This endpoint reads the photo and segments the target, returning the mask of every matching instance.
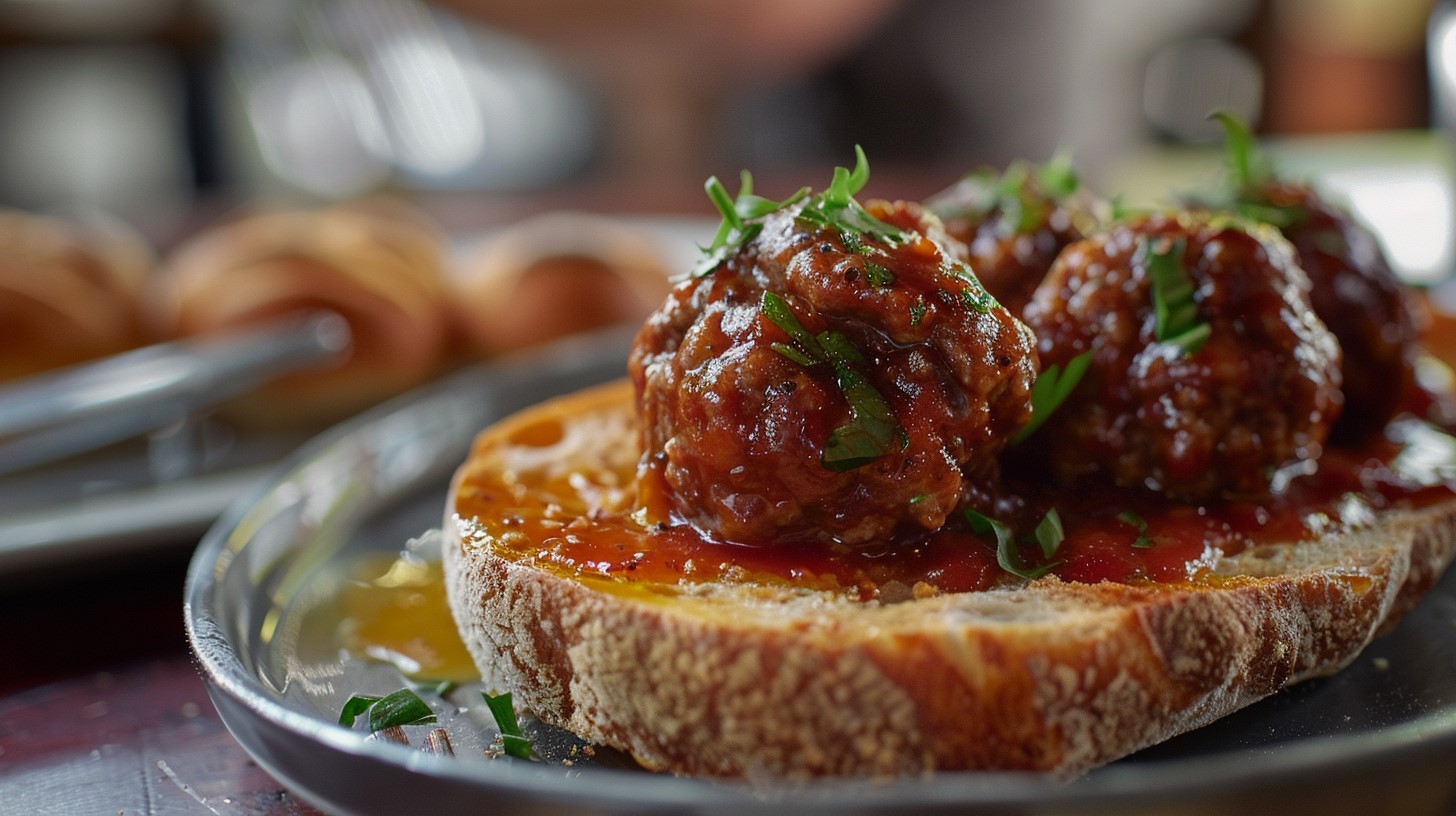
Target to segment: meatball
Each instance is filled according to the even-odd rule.
[[[1382,429],[1400,408],[1405,386],[1412,381],[1418,331],[1404,285],[1392,271],[1373,235],[1348,215],[1327,202],[1307,185],[1269,181],[1243,192],[1244,201],[1272,209],[1312,284],[1310,299],[1315,312],[1337,338],[1345,358],[1342,369],[1345,406],[1333,432],[1337,439],[1355,440]]]
[[[1336,441],[1351,442],[1381,430],[1402,406],[1403,399],[1414,384],[1413,366],[1417,357],[1418,321],[1403,284],[1389,267],[1372,233],[1320,196],[1309,185],[1283,180],[1258,148],[1246,124],[1229,112],[1221,111],[1213,115],[1225,129],[1229,172],[1226,191],[1201,205],[1233,212],[1275,225],[1296,248],[1299,263],[1310,279],[1312,308],[1339,341],[1344,357],[1343,368],[1345,407],[1332,432]]]
[[[761,231],[706,275],[681,282],[639,332],[628,364],[638,395],[643,452],[642,489],[666,498],[673,514],[725,540],[753,545],[809,540],[859,546],[929,534],[957,507],[964,479],[990,477],[1006,439],[1030,419],[1029,395],[1037,366],[1033,339],[1026,327],[987,295],[934,218],[915,204],[869,202],[868,213],[902,232],[893,242],[820,225],[801,217],[802,203],[764,217]]]
[[[1316,458],[1341,407],[1339,345],[1309,306],[1309,280],[1297,264],[1292,246],[1272,228],[1226,217],[1184,214],[1148,216],[1115,226],[1106,233],[1068,246],[1028,305],[1026,320],[1037,335],[1042,366],[1061,365],[1090,350],[1088,370],[1069,398],[1034,437],[1029,455],[1042,457],[1062,483],[1105,477],[1124,487],[1144,487],[1184,502],[1266,494],[1276,471]],[[1155,305],[1154,276],[1171,282],[1158,298],[1170,307],[1163,319]],[[1185,288],[1181,302],[1167,296],[1181,279]],[[1182,326],[1171,326],[1180,311]]]
[[[1101,212],[1104,206],[1079,185],[1066,165],[1056,160],[1041,168],[1022,162],[1013,163],[1000,177],[985,172],[970,175],[928,201],[926,206],[943,219],[948,234],[969,246],[968,260],[986,289],[1013,314],[1020,315],[1063,247],[1090,234],[1103,219]]]

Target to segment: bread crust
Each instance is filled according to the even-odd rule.
[[[1212,721],[1302,679],[1336,672],[1427,592],[1456,552],[1456,500],[1383,514],[1370,526],[1294,545],[1262,546],[1218,562],[1213,580],[1181,584],[1073,584],[1051,576],[1013,588],[939,595],[897,603],[863,602],[832,593],[750,582],[656,585],[625,579],[566,574],[509,554],[461,505],[479,508],[481,478],[509,487],[494,500],[511,506],[567,467],[589,473],[636,456],[629,388],[620,383],[539,405],[485,430],[452,484],[444,522],[446,591],[464,642],[490,687],[513,691],[519,706],[586,739],[628,750],[646,767],[693,775],[774,779],[837,775],[900,776],[955,769],[1025,769],[1070,776]],[[592,494],[604,504],[629,502],[629,485],[611,485]]]

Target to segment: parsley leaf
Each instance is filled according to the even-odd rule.
[[[1247,125],[1233,111],[1215,110],[1208,118],[1219,121],[1225,132],[1225,159],[1229,180],[1231,200],[1214,202],[1215,206],[1225,207],[1250,220],[1269,224],[1281,230],[1286,230],[1298,226],[1310,218],[1309,210],[1303,203],[1279,204],[1270,201],[1267,189],[1276,179],[1272,162],[1260,151]]]
[[[887,401],[861,373],[860,368],[867,362],[859,350],[841,332],[827,330],[813,336],[799,321],[786,300],[767,289],[762,295],[761,308],[764,315],[790,337],[792,344],[773,343],[773,350],[800,365],[808,367],[818,364],[828,364],[834,373],[836,384],[848,403],[850,418],[846,424],[833,430],[821,455],[821,464],[828,470],[842,472],[861,467],[890,452],[898,445],[902,450],[909,441]]]
[[[1069,197],[1076,193],[1080,183],[1078,176],[1073,168],[1070,153],[1065,150],[1059,150],[1048,162],[1040,167],[1037,173],[1038,182],[1045,193],[1057,199]]]
[[[763,225],[756,220],[805,200],[797,219],[813,224],[838,230],[843,234],[867,235],[891,244],[904,240],[905,235],[901,230],[870,215],[853,197],[869,179],[868,163],[862,148],[855,146],[856,162],[853,170],[837,166],[830,184],[823,192],[812,195],[809,187],[802,188],[786,199],[775,201],[754,194],[751,173],[741,171],[739,194],[734,198],[714,175],[705,181],[704,190],[722,217],[712,242],[701,250],[704,254],[690,275],[695,278],[710,274],[761,232]]]
[[[740,189],[736,198],[731,197],[716,176],[708,178],[704,186],[705,192],[723,218],[709,247],[702,248],[704,255],[692,272],[692,277],[701,277],[710,273],[761,232],[763,225],[752,221],[795,203],[808,194],[809,189],[804,187],[783,201],[774,201],[754,194],[751,174],[744,170],[740,175]]]
[[[1043,577],[1062,562],[1053,562],[1034,568],[1028,568],[1022,563],[1012,530],[1008,525],[970,509],[965,509],[964,514],[973,532],[980,536],[992,532],[997,540],[997,561],[999,566],[1007,572],[1029,581]]]
[[[1148,524],[1141,516],[1130,511],[1126,511],[1118,514],[1117,519],[1136,528],[1138,535],[1131,546],[1138,548],[1150,548],[1155,545],[1146,534]]]
[[[532,753],[532,747],[529,739],[523,736],[516,717],[510,692],[493,695],[482,691],[482,696],[496,723],[501,734],[503,750],[510,756],[529,760]]]
[[[369,716],[368,726],[371,733],[395,726],[435,723],[437,718],[427,704],[412,690],[405,688],[382,697],[370,695],[354,695],[347,700],[342,708],[338,723],[350,728],[359,716],[367,712]]]
[[[1267,181],[1272,173],[1271,165],[1258,149],[1250,130],[1238,115],[1227,109],[1220,109],[1210,113],[1209,118],[1218,121],[1225,131],[1225,157],[1231,179],[1239,188],[1247,190]]]
[[[842,167],[836,167],[830,185],[821,193],[811,196],[798,214],[798,219],[818,226],[833,228],[846,232],[863,234],[891,244],[901,241],[906,237],[901,230],[870,215],[853,197],[868,182],[869,172],[867,160],[861,146],[855,145],[856,165],[852,171]]]
[[[1055,553],[1065,538],[1065,534],[1060,517],[1055,508],[1050,508],[1034,531],[1034,535],[1045,557],[1050,559]]]
[[[1080,181],[1072,166],[1070,154],[1060,150],[1042,166],[1022,160],[1011,162],[1000,174],[988,168],[967,173],[953,186],[928,200],[925,205],[941,219],[963,218],[986,219],[999,212],[998,231],[1009,236],[1033,232],[1040,227],[1054,209],[1056,202],[1074,195],[1080,186]]]
[[[874,387],[860,374],[857,367],[867,361],[842,333],[827,331],[817,336],[835,373],[837,383],[850,407],[850,421],[832,432],[821,457],[821,464],[831,471],[842,472],[861,467],[890,452],[897,442],[902,449],[908,442],[890,406]]]
[[[1210,324],[1198,322],[1194,285],[1183,263],[1186,244],[1184,237],[1173,239],[1143,239],[1138,250],[1147,268],[1152,285],[1156,340],[1181,347],[1185,354],[1193,354],[1207,341],[1211,330]]]
[[[1088,350],[1071,359],[1064,370],[1055,363],[1039,374],[1033,386],[1030,400],[1032,407],[1032,419],[1012,437],[1011,444],[1019,443],[1034,433],[1068,397],[1079,383],[1091,362],[1093,351]]]

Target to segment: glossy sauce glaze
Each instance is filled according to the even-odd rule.
[[[1021,581],[998,565],[995,536],[974,534],[959,514],[941,530],[916,538],[892,538],[880,547],[845,547],[815,543],[750,546],[727,543],[674,516],[652,487],[638,492],[631,455],[621,455],[614,466],[594,467],[585,462],[553,474],[526,474],[496,462],[477,462],[463,474],[454,508],[469,536],[488,542],[504,557],[563,575],[670,591],[685,582],[756,582],[838,592],[864,600],[901,600],[935,593],[975,591]],[[1328,449],[1314,471],[1286,479],[1278,493],[1264,501],[1179,504],[1145,493],[1107,487],[1072,494],[1021,484],[1007,485],[1015,504],[1001,519],[1016,533],[1020,560],[1029,567],[1057,561],[1050,573],[1068,581],[1172,584],[1216,580],[1213,568],[1218,558],[1262,545],[1303,540],[1368,524],[1386,510],[1421,506],[1451,496],[1456,482],[1456,440],[1413,418],[1392,424],[1386,438],[1354,449]],[[1050,507],[1058,511],[1066,536],[1049,560],[1030,541],[1035,524]],[[630,392],[621,384],[582,412],[631,415]],[[554,444],[564,433],[533,425],[498,443]],[[570,416],[542,419],[549,424],[569,424],[576,420]],[[536,458],[551,459],[549,448]],[[620,444],[633,445],[630,434]]]

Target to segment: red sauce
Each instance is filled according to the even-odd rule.
[[[604,485],[615,484],[620,495],[633,495],[633,473],[623,468],[593,477],[578,473],[546,483],[541,491],[510,490],[487,469],[474,469],[461,492],[457,509],[511,557],[565,574],[673,585],[682,582],[741,580],[844,592],[867,600],[892,594],[975,591],[1020,580],[998,566],[995,537],[974,534],[958,521],[926,537],[891,542],[880,548],[846,547],[809,542],[750,547],[718,541],[688,523],[644,523],[648,510],[603,508]],[[1051,560],[1058,563],[1051,572],[1066,581],[1181,583],[1206,579],[1216,558],[1268,543],[1309,540],[1324,533],[1367,525],[1386,509],[1420,507],[1456,493],[1456,440],[1414,420],[1391,426],[1390,438],[1356,449],[1328,449],[1315,472],[1290,479],[1277,494],[1259,501],[1190,505],[1110,487],[1069,493],[1016,485],[1025,509],[1002,519],[1018,534],[1020,560],[1030,568],[1047,562],[1030,537],[1048,507],[1058,510],[1066,536]],[[1412,453],[1427,453],[1426,466],[1411,465]],[[559,505],[537,500],[538,494],[553,497]]]

